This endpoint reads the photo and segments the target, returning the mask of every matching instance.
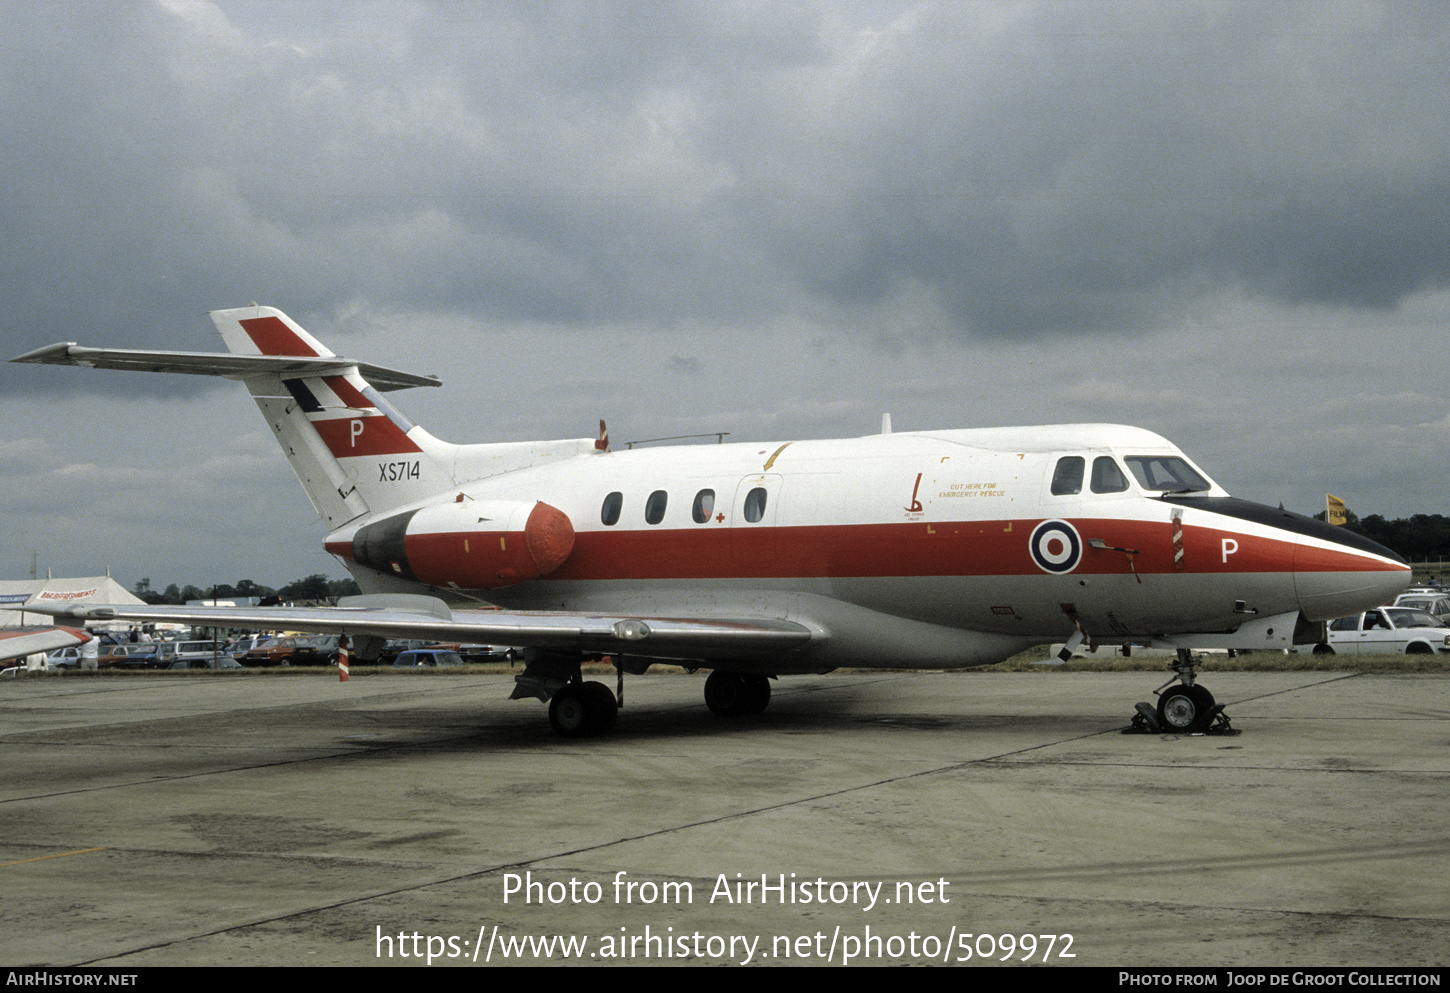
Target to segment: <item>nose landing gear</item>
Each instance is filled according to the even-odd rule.
[[[1178,649],[1175,662],[1169,667],[1176,675],[1156,691],[1159,697],[1157,706],[1144,702],[1136,704],[1131,726],[1123,733],[1208,734],[1229,735],[1241,733],[1232,728],[1223,705],[1216,703],[1212,694],[1204,687],[1197,685],[1194,667],[1200,663],[1187,649]]]

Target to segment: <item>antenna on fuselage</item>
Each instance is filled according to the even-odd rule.
[[[881,430],[881,434],[886,435],[892,433],[891,416],[889,412],[882,414]]]

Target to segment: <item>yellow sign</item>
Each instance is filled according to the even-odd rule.
[[[1343,526],[1346,522],[1346,506],[1344,501],[1332,495],[1326,494],[1327,503],[1326,520],[1330,525]]]

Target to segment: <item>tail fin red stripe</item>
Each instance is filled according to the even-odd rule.
[[[312,424],[334,458],[417,453],[422,450],[386,416],[371,415],[353,418],[315,419]]]
[[[303,341],[281,320],[273,315],[259,318],[242,319],[239,323],[261,352],[266,355],[301,356],[316,356],[320,354],[317,350]]]

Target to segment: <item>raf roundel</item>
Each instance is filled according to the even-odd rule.
[[[1060,574],[1071,572],[1081,560],[1082,544],[1079,534],[1071,524],[1060,520],[1050,520],[1041,523],[1033,531],[1030,540],[1030,552],[1035,563],[1046,572]]]

